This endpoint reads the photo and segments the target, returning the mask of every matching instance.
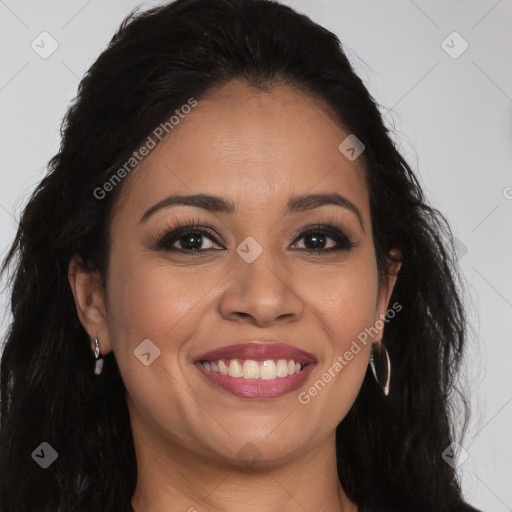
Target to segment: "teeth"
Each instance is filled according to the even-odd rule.
[[[229,370],[228,374],[232,377],[241,377],[242,375],[242,367],[240,363],[236,360],[232,360],[231,362],[230,360]]]
[[[277,377],[286,377],[288,374],[288,361],[284,359],[279,359],[277,363]]]
[[[263,361],[260,367],[260,379],[268,380],[275,379],[277,376],[277,369],[276,365],[273,360],[265,360],[267,361]]]
[[[259,378],[260,374],[259,363],[253,360],[245,360],[243,365],[243,369],[242,374],[245,379],[255,378]]]
[[[220,373],[224,375],[228,375],[228,368],[224,361],[220,360],[218,362],[218,368]]]
[[[237,378],[271,380],[277,378],[281,378],[298,373],[303,369],[304,365],[293,360],[280,359],[276,361],[272,360],[258,361],[247,359],[242,362],[236,359],[230,360],[204,361],[201,363],[207,370]]]

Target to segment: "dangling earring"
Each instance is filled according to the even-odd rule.
[[[98,375],[102,373],[103,365],[104,361],[102,356],[100,355],[100,351],[99,342],[97,338],[95,338],[95,351],[94,355],[95,359],[95,363],[94,374]]]
[[[388,353],[384,345],[380,341],[372,342],[372,345],[370,359],[370,363],[374,376],[376,380],[383,390],[384,394],[388,397],[389,392],[391,365]]]

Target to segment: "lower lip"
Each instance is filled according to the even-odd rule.
[[[207,370],[200,362],[194,364],[199,370],[209,381],[232,394],[241,398],[258,399],[277,398],[298,389],[305,381],[315,366],[314,363],[308,363],[300,373],[268,380],[262,379],[252,379],[238,378],[225,375]]]

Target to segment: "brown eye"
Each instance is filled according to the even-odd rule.
[[[204,251],[223,249],[222,247],[217,244],[212,234],[208,231],[204,229],[191,229],[186,227],[172,231],[164,236],[157,244],[157,248],[169,251],[188,252],[206,252]]]
[[[347,251],[356,246],[347,236],[335,229],[328,226],[320,225],[309,229],[302,233],[297,239],[298,240],[304,239],[304,247],[299,247],[298,250],[303,250],[309,253],[326,253],[343,250]]]

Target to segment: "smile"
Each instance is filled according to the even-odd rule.
[[[195,358],[194,363],[196,367],[206,378],[210,383],[240,398],[265,399],[279,397],[300,388],[316,365],[316,358],[311,354],[299,348],[280,343],[271,343],[251,342],[227,346],[210,351]]]
[[[235,378],[273,380],[271,379],[282,378],[298,373],[303,370],[305,364],[289,359],[270,360],[258,361],[249,359],[243,360],[238,359],[224,360],[221,359],[216,361],[201,361],[202,366],[210,371],[224,375],[228,375]]]

